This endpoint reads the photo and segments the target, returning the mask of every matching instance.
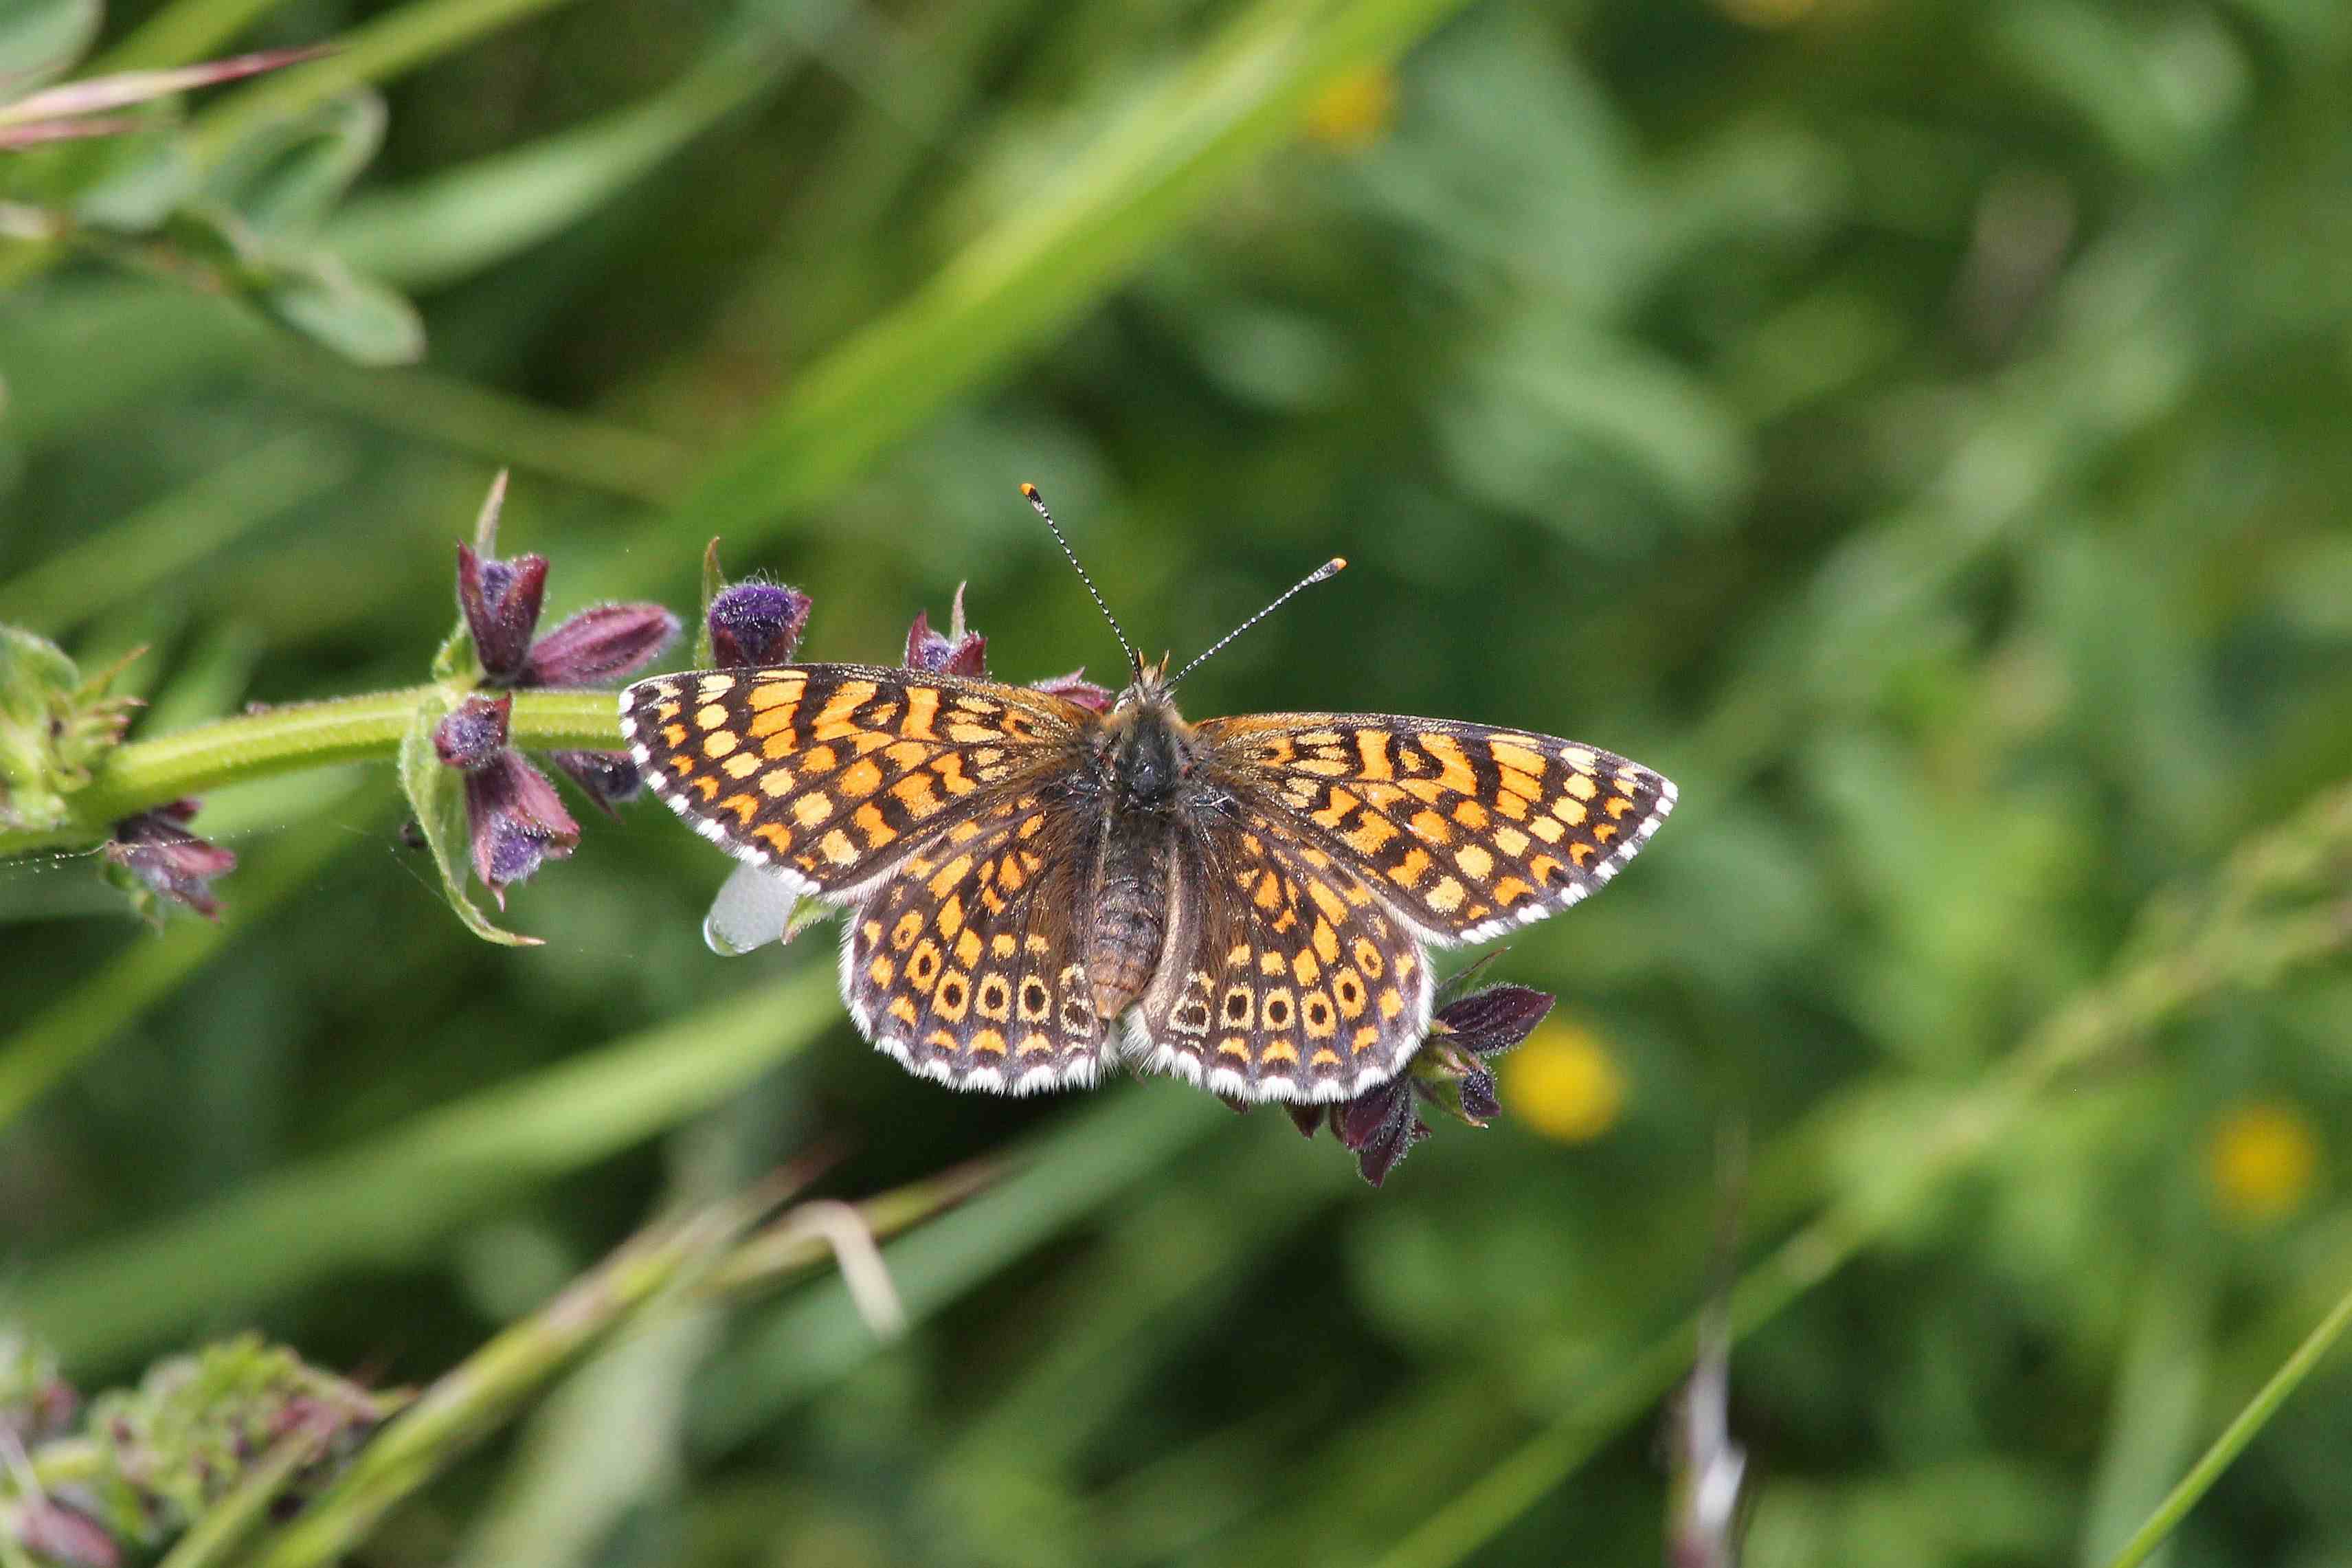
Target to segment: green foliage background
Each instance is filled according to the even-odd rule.
[[[880,1347],[835,1280],[627,1338],[370,1541],[367,1563],[1058,1564],[1658,1562],[1667,1489],[1657,1432],[1678,1326],[1708,1298],[1718,1135],[1744,1125],[1753,1149],[1740,1251],[1780,1281],[1732,1359],[1733,1426],[1752,1454],[1751,1564],[2099,1563],[2352,1278],[2352,1214],[2337,1198],[2352,1088],[2352,985],[2341,965],[2270,973],[2259,931],[2215,985],[2137,911],[2206,898],[2230,853],[2352,770],[2352,13],[2323,0],[1187,3],[179,0],[109,17],[101,68],[342,37],[342,53],[200,99],[170,142],[212,171],[301,129],[366,174],[286,231],[418,304],[427,352],[396,366],[397,300],[287,322],[72,245],[11,244],[0,306],[0,616],[58,637],[90,668],[139,644],[143,736],[263,703],[412,684],[449,623],[452,555],[495,466],[516,469],[502,542],[552,556],[551,613],[612,595],[690,605],[702,543],[816,596],[808,657],[883,659],[962,582],[997,674],[1115,673],[1117,648],[1013,487],[1036,479],[1141,642],[1193,651],[1322,558],[1352,562],[1187,684],[1190,709],[1377,708],[1525,724],[1623,750],[1676,778],[1685,804],[1609,895],[1517,940],[1498,973],[1551,989],[1625,1077],[1623,1113],[1589,1142],[1446,1127],[1373,1194],[1332,1145],[1157,1081],[1042,1103],[954,1098],[859,1044],[831,997],[826,942],[722,962],[698,931],[725,865],[656,807],[639,806],[509,900],[528,952],[471,940],[403,845],[390,767],[305,773],[217,795],[201,826],[241,854],[224,924],[145,932],[76,856],[0,867],[0,1181],[10,1302],[94,1386],[197,1338],[255,1323],[325,1366],[427,1381],[682,1194],[725,1192],[814,1143],[845,1149],[824,1190],[854,1196],[993,1154],[1017,1173],[887,1252],[917,1329]],[[2352,1384],[2323,1368],[2185,1526],[2171,1563],[2315,1568],[2352,1560]],[[2216,1131],[2244,1104],[2274,1106],[2321,1156],[2265,1217],[2213,1184]],[[2109,1020],[2096,1047],[1986,1098],[2074,1009]],[[71,150],[7,155],[13,200],[69,184]],[[2139,1013],[2112,984],[2137,952],[2186,994]]]

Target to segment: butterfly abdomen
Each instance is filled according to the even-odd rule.
[[[1090,931],[1086,963],[1097,1015],[1108,1019],[1120,1014],[1143,994],[1159,964],[1167,934],[1169,865],[1164,835],[1133,832],[1138,824],[1114,822],[1108,830],[1093,910],[1079,912]]]

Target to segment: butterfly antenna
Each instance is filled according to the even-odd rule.
[[[1330,578],[1348,564],[1344,558],[1335,557],[1304,578],[1191,661],[1171,679],[1165,683],[1170,690],[1194,669],[1304,589]]]
[[[1142,661],[1055,522],[1034,484],[1024,483],[1020,487],[1024,495],[1052,532],[1066,559],[1079,576],[1090,596],[1110,626],[1127,656],[1131,671],[1139,679],[1143,668]]]

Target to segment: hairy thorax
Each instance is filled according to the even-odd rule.
[[[1105,724],[1101,756],[1108,798],[1095,884],[1096,906],[1081,922],[1092,934],[1085,958],[1097,1015],[1115,1017],[1142,995],[1160,963],[1167,934],[1176,816],[1192,766],[1192,737],[1170,701],[1156,692],[1129,689]]]

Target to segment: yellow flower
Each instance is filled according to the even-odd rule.
[[[1308,110],[1303,129],[1307,137],[1339,152],[1359,152],[1375,142],[1392,121],[1398,87],[1393,70],[1384,65],[1363,68],[1336,79],[1321,92]]]
[[[2217,1121],[2207,1141],[2206,1163],[2217,1206],[2227,1216],[2243,1221],[2264,1222],[2284,1218],[2299,1209],[2310,1195],[2318,1176],[2321,1152],[2319,1140],[2309,1120],[2292,1103],[2271,1101],[2242,1104],[2231,1110]]]
[[[1623,1108],[1627,1088],[1624,1075],[1597,1035],[1573,1022],[1555,1021],[1539,1027],[1521,1047],[1500,1058],[1500,1086],[1505,1107],[1518,1120],[1541,1135],[1563,1142],[1581,1142],[1601,1136],[1616,1123]]]

